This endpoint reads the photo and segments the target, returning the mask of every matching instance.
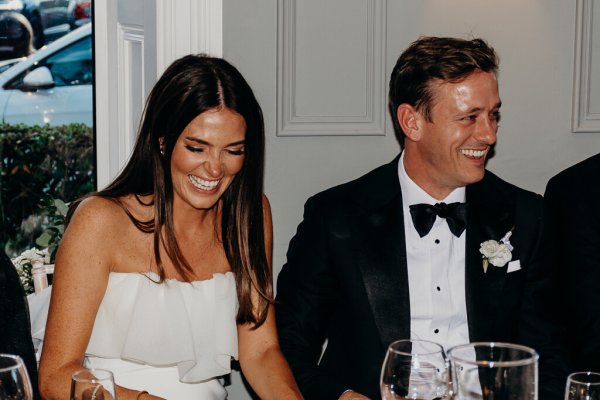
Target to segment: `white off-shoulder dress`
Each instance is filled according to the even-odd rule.
[[[212,279],[187,283],[175,280],[167,280],[160,284],[155,283],[159,277],[152,273],[111,273],[105,295],[99,308],[85,356],[85,367],[110,369],[114,374],[116,384],[130,389],[144,390],[167,399],[188,400],[194,399],[221,400],[228,396],[220,378],[229,373],[231,360],[238,358],[236,316],[238,308],[238,302],[233,272],[214,274]]]

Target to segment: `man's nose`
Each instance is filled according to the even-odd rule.
[[[498,124],[497,120],[492,118],[490,116],[480,119],[480,122],[477,128],[476,139],[481,142],[490,145],[495,143],[496,141]]]

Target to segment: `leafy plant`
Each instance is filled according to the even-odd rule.
[[[73,124],[55,127],[0,124],[0,221],[2,225],[0,232],[0,244],[9,255],[15,255],[33,246],[36,238],[46,230],[59,226],[48,206],[57,198],[70,202],[95,189],[93,138],[92,129],[82,124]],[[60,235],[57,230],[49,240],[60,239]]]
[[[63,201],[59,199],[50,200],[47,208],[48,216],[48,223],[44,231],[36,240],[36,244],[48,250],[51,262],[54,262],[56,251],[64,232],[64,222],[68,209],[68,205]]]

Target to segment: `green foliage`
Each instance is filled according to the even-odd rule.
[[[95,189],[93,138],[92,129],[82,124],[73,124],[55,127],[0,124],[0,219],[2,226],[0,233],[0,245],[10,254],[16,254],[34,245],[34,239],[44,231],[54,232],[53,236],[47,239],[49,244],[57,243],[63,233],[56,228],[62,225],[52,207],[58,208],[54,199],[60,199],[70,202]]]
[[[68,205],[59,199],[50,199],[47,203],[46,211],[47,211],[48,224],[43,232],[35,241],[35,243],[43,248],[47,248],[49,253],[51,262],[54,262],[56,251],[64,232],[64,225],[65,217],[68,211]]]

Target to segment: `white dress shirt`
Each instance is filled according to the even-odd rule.
[[[454,236],[449,229],[445,219],[437,217],[430,232],[421,238],[413,225],[409,205],[424,203],[433,205],[440,202],[451,203],[465,201],[465,187],[453,190],[444,200],[436,200],[419,187],[407,174],[404,167],[404,153],[401,154],[398,171],[402,194],[409,288],[411,321],[411,339],[424,339],[439,343],[447,350],[453,346],[469,342],[465,289],[465,256],[466,230],[458,237]]]

